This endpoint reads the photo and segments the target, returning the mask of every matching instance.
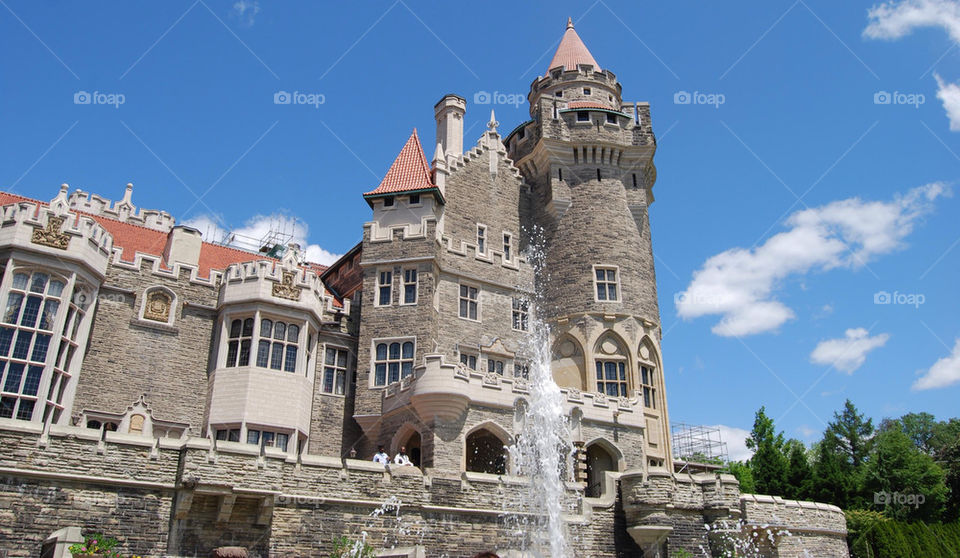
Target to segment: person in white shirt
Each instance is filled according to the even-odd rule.
[[[397,454],[394,459],[394,464],[402,466],[411,466],[413,465],[411,461],[407,455],[405,450],[405,446],[401,446],[400,450]]]
[[[373,458],[373,462],[378,463],[382,465],[387,465],[389,462],[389,455],[385,451],[384,446],[379,446],[378,452]]]

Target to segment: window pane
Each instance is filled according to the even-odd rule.
[[[469,290],[469,297],[472,301],[477,299],[478,289],[476,288],[472,288],[472,286]]]
[[[14,329],[4,327],[0,329],[0,356],[5,356],[8,354],[11,342],[13,337]]]
[[[250,354],[251,342],[248,338],[247,340],[242,340],[240,344],[239,359],[238,366],[249,366]]]
[[[28,296],[20,322],[21,325],[29,327],[34,327],[36,323],[42,298],[38,296]]]
[[[400,343],[391,343],[389,349],[389,359],[399,359],[401,354],[400,351]]]
[[[260,340],[258,344],[258,348],[256,365],[259,367],[267,367],[269,360],[269,355],[271,343],[265,340]]]
[[[402,346],[402,358],[407,359],[412,359],[414,351],[414,346],[412,342],[404,342]]]
[[[248,430],[247,435],[247,444],[259,444],[260,434],[260,430]]]
[[[9,363],[7,377],[3,389],[5,392],[20,393],[20,384],[24,368],[24,365],[20,363]]]
[[[8,298],[8,303],[4,315],[3,322],[12,324],[16,323],[20,308],[23,298],[23,294],[11,292]]]
[[[325,364],[330,365],[335,364],[336,356],[336,350],[328,348],[326,351]]]
[[[346,368],[347,364],[347,353],[345,350],[337,351],[337,365],[342,368]]]
[[[603,367],[602,362],[598,361],[596,363],[596,379],[598,380],[602,380],[603,378]]]
[[[381,287],[379,293],[379,300],[378,305],[390,305],[390,287]]]
[[[232,338],[236,338],[240,336],[241,328],[241,324],[242,324],[241,320],[237,319],[232,321],[230,328],[230,332],[229,337]]]
[[[333,389],[335,370],[332,368],[325,368],[324,372],[323,385],[323,391],[327,393],[332,393]]]
[[[401,368],[401,377],[407,377],[412,375],[412,362],[403,362]]]
[[[605,370],[606,380],[617,380],[617,368],[616,363],[612,362],[605,362]]]
[[[384,385],[386,382],[386,365],[381,363],[376,365],[375,370],[375,385]]]
[[[34,333],[23,330],[18,330],[12,357],[20,359],[27,359],[29,346]]]
[[[466,297],[468,293],[468,287],[464,285],[460,285],[460,296],[462,297]]]
[[[608,269],[607,272],[607,281],[612,282],[616,281],[616,270],[612,269]]]
[[[49,335],[37,334],[30,360],[37,362],[45,362],[51,336]]]
[[[288,441],[288,435],[283,433],[278,433],[276,436],[275,446],[283,451],[287,451]]]
[[[276,322],[274,327],[274,331],[273,338],[279,340],[284,340],[286,333],[286,324],[282,322]]]
[[[261,321],[260,336],[265,338],[269,338],[272,332],[273,324],[272,320],[266,319],[262,319]]]
[[[335,393],[339,395],[343,395],[344,393],[345,376],[343,372],[338,372],[336,375],[336,384]]]
[[[618,388],[616,383],[607,383],[606,386],[606,393],[607,395],[616,397],[618,394]]]
[[[597,287],[597,296],[598,300],[606,300],[606,290],[604,284],[598,282]]]
[[[59,308],[60,302],[56,300],[48,299],[45,302],[40,322],[39,328],[45,330],[51,330],[56,317],[56,314]]]
[[[37,393],[43,369],[43,366],[30,366],[24,384],[22,391],[23,394],[35,396]]]
[[[35,402],[31,400],[25,400],[21,399],[19,407],[17,411],[17,418],[21,420],[31,420]]]
[[[52,280],[49,284],[47,291],[50,296],[58,297],[61,295],[65,285],[62,281],[56,280]]]
[[[465,299],[460,299],[459,304],[459,316],[464,318],[468,316],[468,301]]]
[[[618,300],[617,289],[616,285],[612,283],[608,285],[609,293],[609,300]]]
[[[31,292],[39,293],[43,293],[45,289],[49,277],[47,274],[38,272],[33,274],[30,289]]]
[[[17,399],[10,397],[4,397],[0,399],[0,418],[12,418],[13,414],[14,407],[16,403]]]
[[[254,322],[253,318],[248,318],[244,320],[243,325],[242,336],[247,337],[252,335]]]
[[[399,363],[395,362],[391,362],[389,365],[389,382],[391,383],[395,382],[399,380],[400,369],[399,368]]]
[[[29,274],[23,273],[15,273],[13,283],[13,287],[17,289],[26,289],[28,282],[29,278]]]
[[[281,343],[273,343],[272,347],[270,367],[275,370],[280,370],[282,365],[283,357],[283,353],[284,345]]]
[[[469,305],[469,315],[470,319],[476,320],[477,318],[477,304],[474,302],[470,302]]]
[[[625,370],[625,363],[620,362],[618,367],[619,369],[619,380],[622,381],[626,381]]]
[[[239,442],[239,433],[240,433],[239,429],[230,429],[228,435],[228,441],[237,442]]]
[[[296,368],[297,349],[297,345],[288,345],[286,348],[286,352],[284,366],[284,371],[289,372],[295,372]]]
[[[387,345],[383,343],[377,345],[376,350],[376,356],[377,360],[385,360],[387,357]]]
[[[236,360],[238,352],[238,341],[230,341],[228,344],[228,348],[226,366],[231,367],[236,366]]]
[[[298,342],[299,338],[300,328],[296,325],[292,324],[288,326],[287,335],[287,340],[290,342]]]
[[[406,285],[404,292],[404,302],[410,304],[414,303],[416,300],[416,284]]]

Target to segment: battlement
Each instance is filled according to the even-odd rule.
[[[164,232],[169,232],[175,224],[174,218],[168,212],[157,210],[139,209],[131,202],[133,183],[127,183],[123,199],[113,202],[100,196],[77,189],[68,198],[69,207],[73,210],[95,215],[102,216],[119,221],[129,223]]]
[[[296,265],[296,250],[289,250],[282,261],[262,260],[231,264],[224,270],[222,278],[223,285],[219,297],[219,306],[249,302],[265,302],[300,309],[306,308],[312,311],[318,319],[326,312],[339,312],[334,306],[334,297],[328,294],[319,276],[314,270]],[[344,300],[345,311],[349,313],[350,300]]]

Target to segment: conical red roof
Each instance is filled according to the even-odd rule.
[[[566,30],[549,66],[545,75],[549,74],[549,70],[561,66],[568,70],[574,70],[578,64],[591,64],[596,70],[600,70],[600,67],[576,32],[571,18],[568,18]]]
[[[364,197],[374,197],[382,195],[431,189],[436,188],[431,179],[431,170],[418,137],[416,129],[414,129],[411,135],[388,171],[380,184],[375,190],[365,193]]]

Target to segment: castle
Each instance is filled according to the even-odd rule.
[[[144,556],[207,556],[217,546],[244,546],[252,556],[314,556],[328,551],[336,536],[365,534],[384,556],[469,556],[483,549],[522,557],[523,540],[503,521],[504,501],[524,489],[505,452],[523,425],[532,356],[524,344],[535,312],[551,326],[552,375],[562,391],[573,436],[567,466],[567,527],[577,556],[672,556],[680,550],[707,557],[748,539],[766,556],[846,556],[844,517],[835,506],[740,493],[735,478],[672,457],[648,209],[653,201],[655,140],[647,102],[625,102],[615,73],[599,65],[569,23],[546,73],[533,81],[528,98],[531,118],[503,137],[493,116],[474,148],[464,148],[465,98],[447,94],[434,106],[438,138],[429,162],[415,130],[379,185],[363,195],[373,211],[360,243],[329,267],[303,262],[298,246],[272,247],[266,255],[208,242],[163,211],[139,209],[132,202],[132,186],[115,202],[64,185],[50,202],[0,192],[1,323],[0,328],[0,555],[58,557],[80,529],[120,537],[127,551]],[[416,467],[385,466],[369,461],[380,445],[392,455],[404,446]],[[534,233],[542,250],[542,273],[526,257]]]

